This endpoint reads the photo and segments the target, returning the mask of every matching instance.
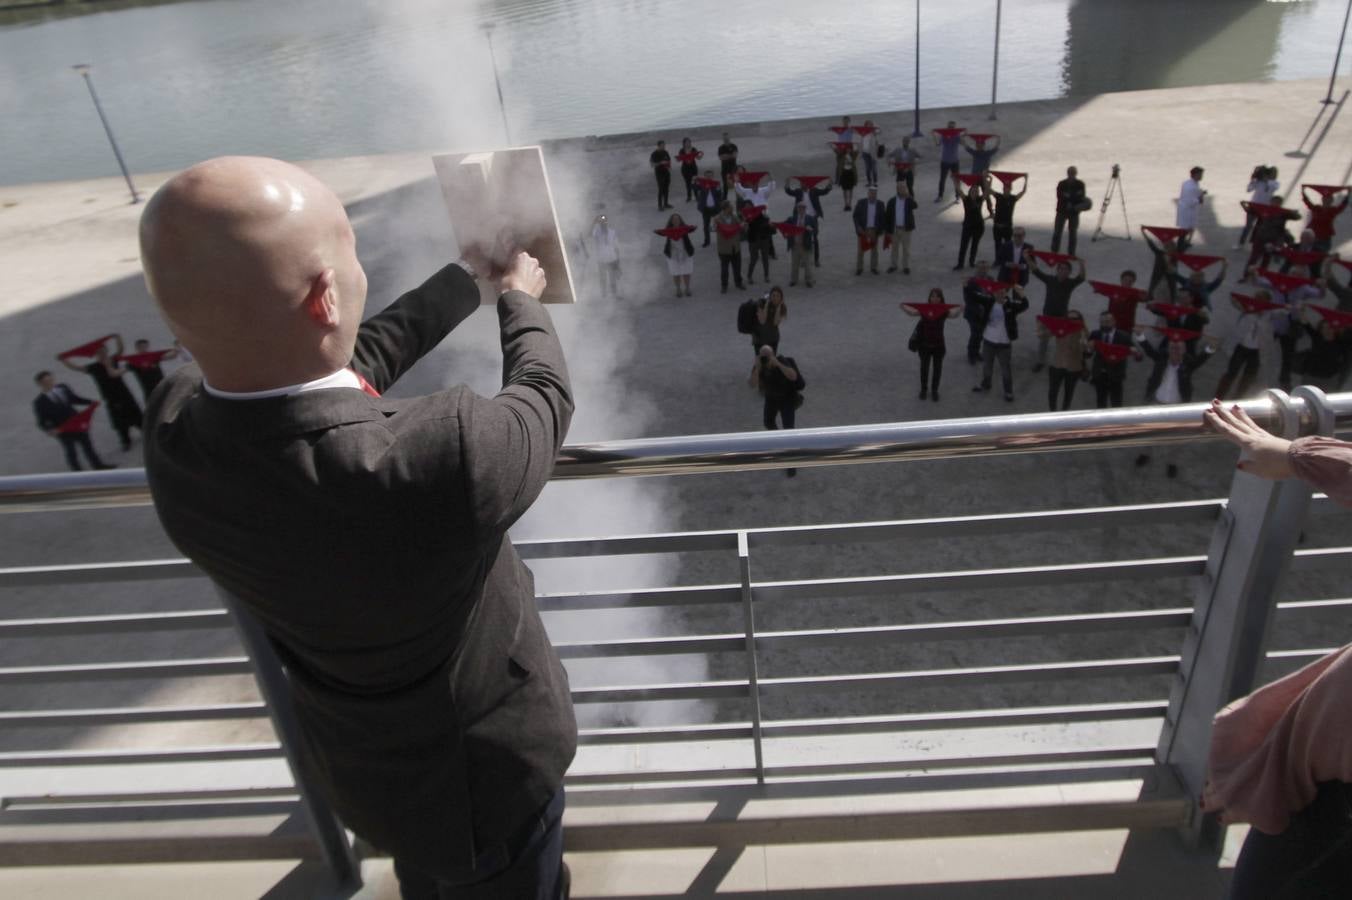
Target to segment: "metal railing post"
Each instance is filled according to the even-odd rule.
[[[333,810],[310,782],[305,762],[300,753],[300,736],[286,675],[268,637],[255,618],[224,590],[217,590],[231,616],[246,652],[252,660],[256,682],[283,750],[294,781],[324,859],[340,887],[357,887],[361,885],[360,863],[346,830]]]
[[[1183,835],[1190,844],[1218,849],[1219,826],[1214,816],[1201,815],[1196,805],[1204,784],[1213,717],[1221,707],[1252,690],[1264,656],[1265,640],[1278,589],[1291,560],[1313,491],[1300,480],[1268,481],[1237,470],[1226,505],[1213,534],[1188,633],[1185,638],[1178,672],[1156,753],[1157,761],[1172,766],[1194,804],[1194,813]],[[1272,389],[1268,394],[1283,423],[1278,433],[1291,439],[1300,436],[1300,417],[1284,393]],[[1332,432],[1333,417],[1324,395],[1315,389],[1301,388],[1296,393],[1317,413],[1313,417],[1318,433]]]
[[[996,6],[995,29],[993,56],[991,107],[988,117],[993,122],[997,117],[996,111],[998,76],[999,47],[1001,22],[1002,0],[997,0]]]
[[[748,540],[746,531],[737,531],[738,551],[744,623],[745,642],[748,676],[748,693],[751,707],[753,748],[758,784],[764,784],[765,776],[762,735],[762,721],[758,677],[758,669],[755,634],[755,625]]]

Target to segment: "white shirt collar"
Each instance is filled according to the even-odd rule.
[[[315,390],[344,387],[360,390],[360,382],[355,372],[348,368],[343,368],[331,374],[309,382],[272,389],[252,392],[233,392],[225,391],[212,387],[204,378],[203,387],[208,394],[219,398],[233,400],[250,400],[272,398]]]

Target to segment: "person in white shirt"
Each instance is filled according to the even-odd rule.
[[[1185,341],[1175,340],[1168,341],[1167,349],[1160,349],[1146,340],[1143,330],[1134,335],[1137,346],[1154,360],[1162,363],[1152,374],[1147,385],[1147,404],[1174,404],[1191,402],[1193,394],[1193,374],[1209,360],[1215,351],[1214,343],[1209,339],[1197,341],[1198,348],[1196,352],[1189,353]],[[1142,467],[1151,461],[1151,453],[1147,451],[1138,455],[1135,461],[1136,466]],[[1179,470],[1176,463],[1169,461],[1166,465],[1166,477],[1176,478]]]
[[[1222,375],[1214,396],[1220,400],[1244,397],[1260,368],[1260,351],[1261,327],[1269,312],[1249,312],[1239,301],[1232,298],[1232,302],[1240,313],[1235,325],[1235,344],[1226,372]],[[1271,295],[1267,289],[1258,289],[1253,295],[1255,299],[1265,302],[1271,302]],[[1277,311],[1285,316],[1285,310]]]
[[[1192,232],[1196,229],[1198,222],[1198,214],[1206,195],[1200,184],[1204,171],[1202,167],[1196,166],[1190,170],[1190,177],[1182,183],[1177,203],[1176,218],[1176,227],[1187,230],[1187,234],[1179,238],[1177,250],[1184,253],[1192,241]]]
[[[767,177],[762,179],[754,189],[746,187],[738,179],[733,182],[737,194],[745,201],[754,206],[766,206],[768,216],[768,208],[769,198],[776,188],[776,180]]]
[[[597,260],[600,277],[602,296],[617,296],[617,287],[620,270],[618,248],[618,235],[609,224],[606,216],[603,214],[596,217],[592,230],[593,254]]]
[[[1247,189],[1250,193],[1250,202],[1267,205],[1271,203],[1273,197],[1280,188],[1277,168],[1259,164],[1253,171]],[[1247,213],[1245,223],[1235,249],[1243,249],[1248,242],[1250,232],[1258,217],[1252,213]]]
[[[860,138],[859,145],[865,169],[866,180],[867,184],[877,184],[877,164],[879,141],[878,131],[871,120],[866,119],[864,125],[864,132]]]

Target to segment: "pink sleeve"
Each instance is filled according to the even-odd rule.
[[[1352,444],[1329,437],[1313,436],[1293,441],[1287,454],[1296,476],[1323,492],[1340,505],[1352,507]]]

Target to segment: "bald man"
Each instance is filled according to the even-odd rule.
[[[506,534],[545,486],[572,415],[565,362],[550,318],[538,301],[547,281],[535,260],[520,253],[496,273],[505,386],[490,399],[461,386],[406,400],[378,396],[479,306],[474,268],[491,269],[484,255],[448,266],[362,324],[367,285],[350,223],[337,197],[308,173],[275,160],[236,157],[209,160],[175,176],[148,202],[139,231],[147,284],[171,331],[198,362],[170,375],[152,397],[146,417],[145,464],[157,512],[172,541],[263,626],[285,664],[312,769],[345,824],[393,857],[404,898],[566,897],[568,876],[561,862],[562,777],[575,752],[576,730],[567,679],[533,602],[533,579]]]

